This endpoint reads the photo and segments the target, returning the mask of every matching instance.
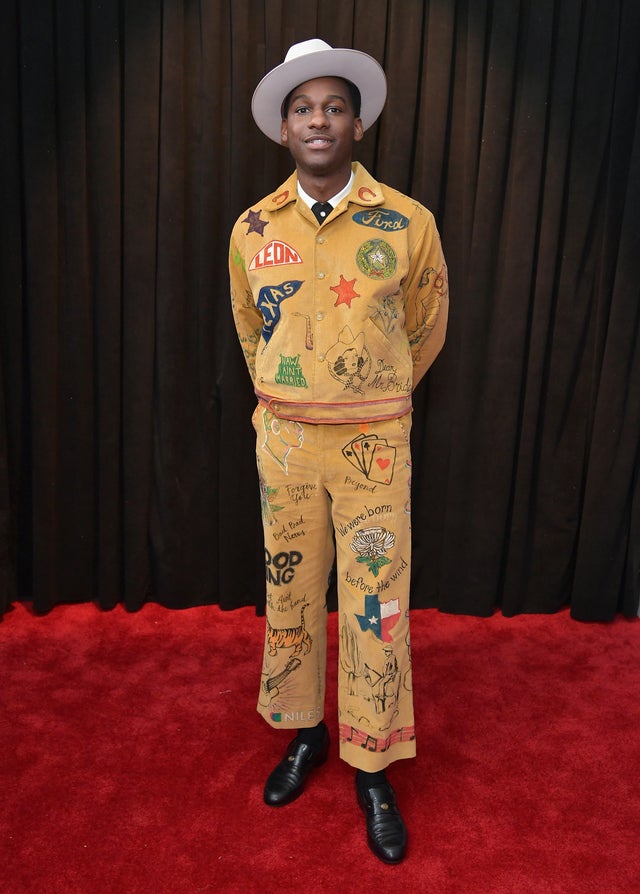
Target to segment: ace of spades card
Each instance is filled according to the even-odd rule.
[[[365,475],[368,480],[387,485],[392,481],[396,455],[396,448],[388,445],[387,440],[374,435],[368,435],[360,434],[353,439],[343,448],[342,452],[346,459],[356,468]]]

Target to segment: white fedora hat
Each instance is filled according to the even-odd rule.
[[[284,62],[274,68],[264,76],[254,91],[251,105],[253,117],[261,131],[280,145],[281,139],[282,103],[289,93],[297,86],[311,79],[319,77],[339,77],[349,80],[357,86],[361,95],[361,117],[364,130],[371,126],[381,113],[386,97],[386,76],[380,64],[372,57],[361,51],[345,48],[333,48],[323,40],[315,38],[295,44],[288,50]]]

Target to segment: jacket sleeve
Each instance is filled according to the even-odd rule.
[[[406,328],[413,360],[413,389],[417,385],[436,358],[444,343],[447,325],[449,301],[447,268],[438,231],[432,213],[422,208],[422,230],[412,251],[409,270],[404,286]]]
[[[255,359],[263,322],[262,315],[256,306],[247,276],[245,260],[236,240],[235,233],[232,233],[230,244],[229,261],[229,272],[232,310],[237,333],[245,358],[251,379],[255,384]]]

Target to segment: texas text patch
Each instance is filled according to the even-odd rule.
[[[280,319],[280,304],[284,300],[297,292],[303,281],[291,280],[293,281],[286,281],[278,285],[266,286],[260,289],[256,303],[264,318],[264,324],[262,328],[262,333],[265,343],[269,341],[277,324]]]

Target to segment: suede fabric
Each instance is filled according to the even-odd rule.
[[[327,636],[326,586],[336,557],[339,616],[338,701],[341,758],[353,766],[370,772],[382,769],[395,759],[412,757],[416,754],[409,631],[409,590],[411,551],[410,512],[410,416],[366,425],[307,425],[278,418],[260,405],[252,417],[256,430],[265,543],[266,597],[266,634],[258,710],[272,727],[290,729],[315,726],[324,716]]]
[[[233,315],[257,397],[282,418],[325,423],[359,422],[403,416],[411,410],[413,390],[436,358],[444,343],[448,314],[448,275],[440,238],[431,212],[409,197],[375,180],[359,163],[353,163],[354,181],[350,191],[321,226],[297,193],[297,174],[293,174],[284,184],[239,217],[232,231],[229,262]]]

